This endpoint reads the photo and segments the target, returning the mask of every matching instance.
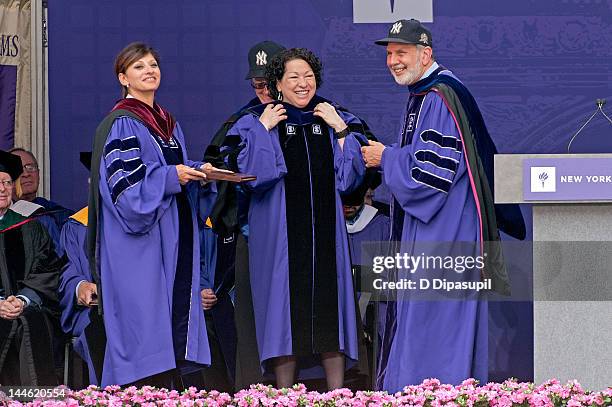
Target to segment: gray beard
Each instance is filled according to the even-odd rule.
[[[393,76],[395,80],[399,85],[406,86],[410,85],[418,81],[420,77],[421,76],[419,71],[415,68],[411,69],[407,69],[405,73],[398,77],[399,76],[393,75]]]

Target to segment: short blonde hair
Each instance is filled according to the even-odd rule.
[[[14,182],[14,195],[17,201],[18,200],[22,198],[23,193],[21,185],[21,177],[18,177]]]

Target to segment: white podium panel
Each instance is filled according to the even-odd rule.
[[[563,382],[576,378],[585,388],[601,391],[612,384],[612,299],[612,201],[594,199],[559,201],[549,201],[544,195],[542,200],[524,200],[526,184],[524,176],[528,172],[524,165],[526,159],[552,158],[556,160],[583,158],[588,159],[612,158],[612,154],[598,154],[538,155],[496,155],[495,160],[495,203],[533,203],[533,272],[534,312],[534,377],[536,384],[552,378],[557,378]],[[601,188],[612,188],[602,184]]]

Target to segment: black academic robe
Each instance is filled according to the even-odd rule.
[[[35,220],[23,218],[9,209],[0,222],[0,296],[5,297],[22,294],[32,301],[19,318],[12,320],[0,319],[0,382],[4,385],[56,385],[57,381],[54,370],[53,345],[53,333],[59,322],[57,291],[59,274],[63,263],[56,255],[52,241],[42,225]]]

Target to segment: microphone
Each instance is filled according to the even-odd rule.
[[[567,153],[570,153],[570,149],[572,144],[574,140],[578,135],[588,124],[598,112],[601,112],[608,121],[612,124],[612,119],[604,112],[603,107],[606,103],[606,100],[602,98],[603,99],[596,99],[596,110],[571,138],[568,144],[567,149]]]

